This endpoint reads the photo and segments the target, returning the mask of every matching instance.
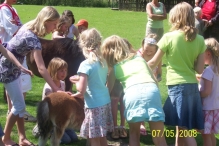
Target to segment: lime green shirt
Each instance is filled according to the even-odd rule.
[[[172,32],[166,33],[157,44],[162,51],[166,53],[167,65],[166,84],[169,85],[173,85],[187,83],[197,83],[197,80],[195,74],[194,64],[196,59],[197,59],[198,55],[204,53],[204,52],[206,48],[203,37],[199,35],[197,35],[195,39],[191,42],[186,41],[185,38],[184,32],[178,31],[174,31]]]
[[[163,20],[154,20],[148,17],[147,27],[152,28],[163,28]],[[156,7],[151,4],[149,2],[149,6],[150,4],[152,8],[152,13],[155,14],[159,15],[163,14],[163,3],[159,2],[160,7]]]
[[[116,79],[118,79],[122,84],[125,91],[128,87],[129,87],[136,84],[150,82],[155,82],[152,77],[152,72],[148,66],[145,60],[141,57],[136,55],[132,58],[121,62],[115,65],[114,66],[114,70]]]

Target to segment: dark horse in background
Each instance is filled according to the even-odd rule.
[[[52,40],[48,40],[40,38],[40,40],[42,47],[42,56],[46,67],[48,67],[48,65],[51,59],[55,57],[59,57],[66,61],[68,65],[68,72],[67,76],[65,80],[66,86],[66,91],[71,91],[72,85],[70,81],[69,82],[69,77],[76,74],[80,64],[85,58],[84,57],[81,49],[78,45],[77,41],[69,38],[64,38]],[[38,71],[35,61],[33,57],[33,53],[31,51],[27,56],[27,63],[28,67],[36,76],[41,77],[40,73]]]

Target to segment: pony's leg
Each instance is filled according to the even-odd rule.
[[[60,128],[54,127],[53,134],[51,136],[50,140],[51,146],[59,146],[60,142],[65,130],[65,127]]]
[[[41,135],[38,140],[38,145],[41,146],[46,146],[47,141],[49,137],[49,135],[47,135],[46,138],[43,138]]]

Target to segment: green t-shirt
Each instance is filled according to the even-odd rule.
[[[141,57],[137,55],[132,58],[121,62],[115,65],[114,66],[114,70],[116,79],[118,79],[122,84],[125,91],[128,87],[129,87],[133,85],[141,83],[145,83],[150,82],[155,83],[155,82],[152,77],[153,74],[151,70],[148,66],[145,60]]]
[[[206,48],[203,37],[199,35],[197,35],[195,39],[191,42],[186,41],[185,38],[184,32],[180,31],[175,31],[167,33],[166,33],[157,44],[162,51],[166,53],[167,65],[167,69],[166,80],[167,80],[166,84],[169,85],[173,85],[187,83],[197,83],[197,80],[195,74],[194,65],[196,58],[197,60],[198,55],[204,53],[204,52]]]
[[[152,28],[163,28],[163,20],[154,20],[148,17],[147,27]],[[153,6],[150,2],[149,5],[151,5],[152,11],[153,14],[162,15],[164,13],[163,10],[163,3],[159,2],[160,6],[161,7],[157,7]]]

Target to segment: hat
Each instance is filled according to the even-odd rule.
[[[83,19],[81,19],[81,21],[80,19],[76,25],[79,26],[86,26],[84,27],[88,28],[88,24],[87,20]]]

